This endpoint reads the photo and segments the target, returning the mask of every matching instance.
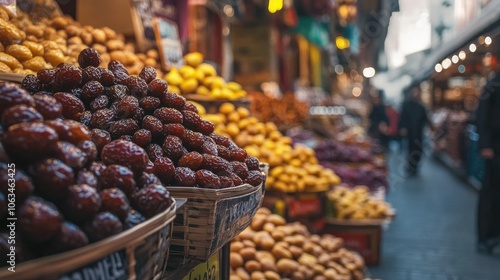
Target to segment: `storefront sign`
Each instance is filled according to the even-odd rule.
[[[178,29],[176,23],[172,21],[156,17],[153,20],[154,33],[156,39],[157,47],[159,51],[163,69],[165,70],[174,67],[180,67],[183,63],[182,45],[180,41]]]
[[[195,267],[188,275],[183,278],[183,280],[220,280],[220,263],[219,252],[217,252],[206,262],[200,264]]]
[[[128,279],[128,262],[127,262],[125,250],[121,250],[113,253],[105,257],[100,260],[68,273],[59,278],[59,280],[88,280],[101,279],[124,280]]]

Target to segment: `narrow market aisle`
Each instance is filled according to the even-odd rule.
[[[466,185],[452,174],[448,169],[434,159],[428,157],[424,160],[420,175],[410,178],[404,178],[398,175],[398,170],[403,162],[400,155],[391,155],[390,160],[392,187],[387,199],[397,211],[397,217],[383,234],[381,262],[379,266],[369,266],[370,277],[378,279],[389,280],[491,280],[500,279],[500,259],[493,257],[478,254],[475,249],[475,218],[477,198],[477,191]]]

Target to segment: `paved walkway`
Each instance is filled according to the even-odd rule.
[[[500,258],[481,255],[475,252],[475,218],[477,198],[477,191],[465,184],[454,176],[447,168],[432,158],[425,158],[419,177],[403,178],[397,175],[398,166],[402,163],[401,157],[392,155],[390,159],[391,174],[393,185],[387,199],[397,211],[397,217],[383,234],[382,257],[380,265],[369,268],[370,277],[386,280],[500,280]]]

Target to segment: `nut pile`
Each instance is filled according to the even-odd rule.
[[[363,279],[364,261],[358,254],[343,248],[343,240],[331,235],[311,235],[303,224],[297,223],[289,224],[280,216],[273,214],[266,208],[259,209],[250,226],[241,233],[231,244],[231,252],[230,257],[231,273],[230,280],[243,280],[258,279],[279,280],[284,278],[302,280],[310,279],[319,280],[338,280]]]
[[[102,163],[96,162],[97,154],[97,147],[91,140],[91,133],[82,123],[69,119],[60,119],[65,109],[56,97],[44,94],[31,95],[27,92],[11,84],[0,85],[0,113],[1,117],[0,144],[0,217],[3,222],[8,217],[17,217],[16,232],[16,258],[20,261],[71,250],[101,240],[130,228],[167,209],[173,202],[168,191],[154,175],[145,172],[145,163],[142,170],[136,162],[148,163],[144,150],[140,161],[140,147],[132,143],[121,140],[111,142],[103,147],[102,154],[135,151],[118,159],[115,155]],[[0,232],[0,259],[5,262],[11,245],[8,232]],[[15,207],[6,206],[15,199]]]
[[[124,37],[108,27],[97,28],[87,25],[82,25],[68,16],[59,16],[52,18],[43,18],[37,22],[33,22],[28,15],[18,9],[17,16],[9,14],[6,9],[0,6],[0,51],[0,72],[6,73],[33,74],[39,70],[51,68],[63,63],[76,64],[79,53],[86,48],[91,47],[97,50],[101,55],[101,66],[105,66],[112,60],[119,60],[131,74],[137,75],[146,66],[159,67],[159,53],[155,50],[150,50],[145,54],[135,53],[133,44],[125,43]]]
[[[115,60],[111,61],[106,68],[98,67],[101,63],[99,52],[88,47],[77,56],[80,67],[67,64],[60,65],[56,68],[40,70],[36,75],[27,75],[22,83],[23,88],[34,94],[51,95],[62,104],[62,114],[64,118],[80,121],[91,129],[91,138],[97,147],[99,159],[106,163],[110,158],[119,157],[121,152],[104,153],[104,146],[114,139],[120,139],[132,142],[143,148],[139,150],[128,149],[136,154],[147,152],[146,162],[140,162],[140,168],[156,175],[164,185],[211,188],[227,188],[241,185],[245,183],[256,186],[262,183],[263,177],[257,158],[247,156],[247,152],[237,146],[228,138],[214,133],[214,124],[200,118],[196,106],[189,102],[184,97],[168,91],[168,83],[161,79],[156,79],[156,70],[148,65],[136,76],[131,75],[121,63]]]

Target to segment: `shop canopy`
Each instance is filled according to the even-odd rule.
[[[478,17],[477,17],[468,25],[455,36],[444,42],[439,47],[434,49],[425,59],[419,68],[419,70],[414,76],[413,82],[420,82],[430,77],[434,71],[434,66],[448,56],[456,52],[476,39],[481,35],[500,26],[500,1],[496,1],[490,3]]]
[[[329,39],[328,22],[320,21],[315,18],[311,17],[299,17],[298,23],[296,27],[292,29],[292,32],[300,33],[302,35],[310,42],[316,44],[318,47],[326,49],[329,44]]]

